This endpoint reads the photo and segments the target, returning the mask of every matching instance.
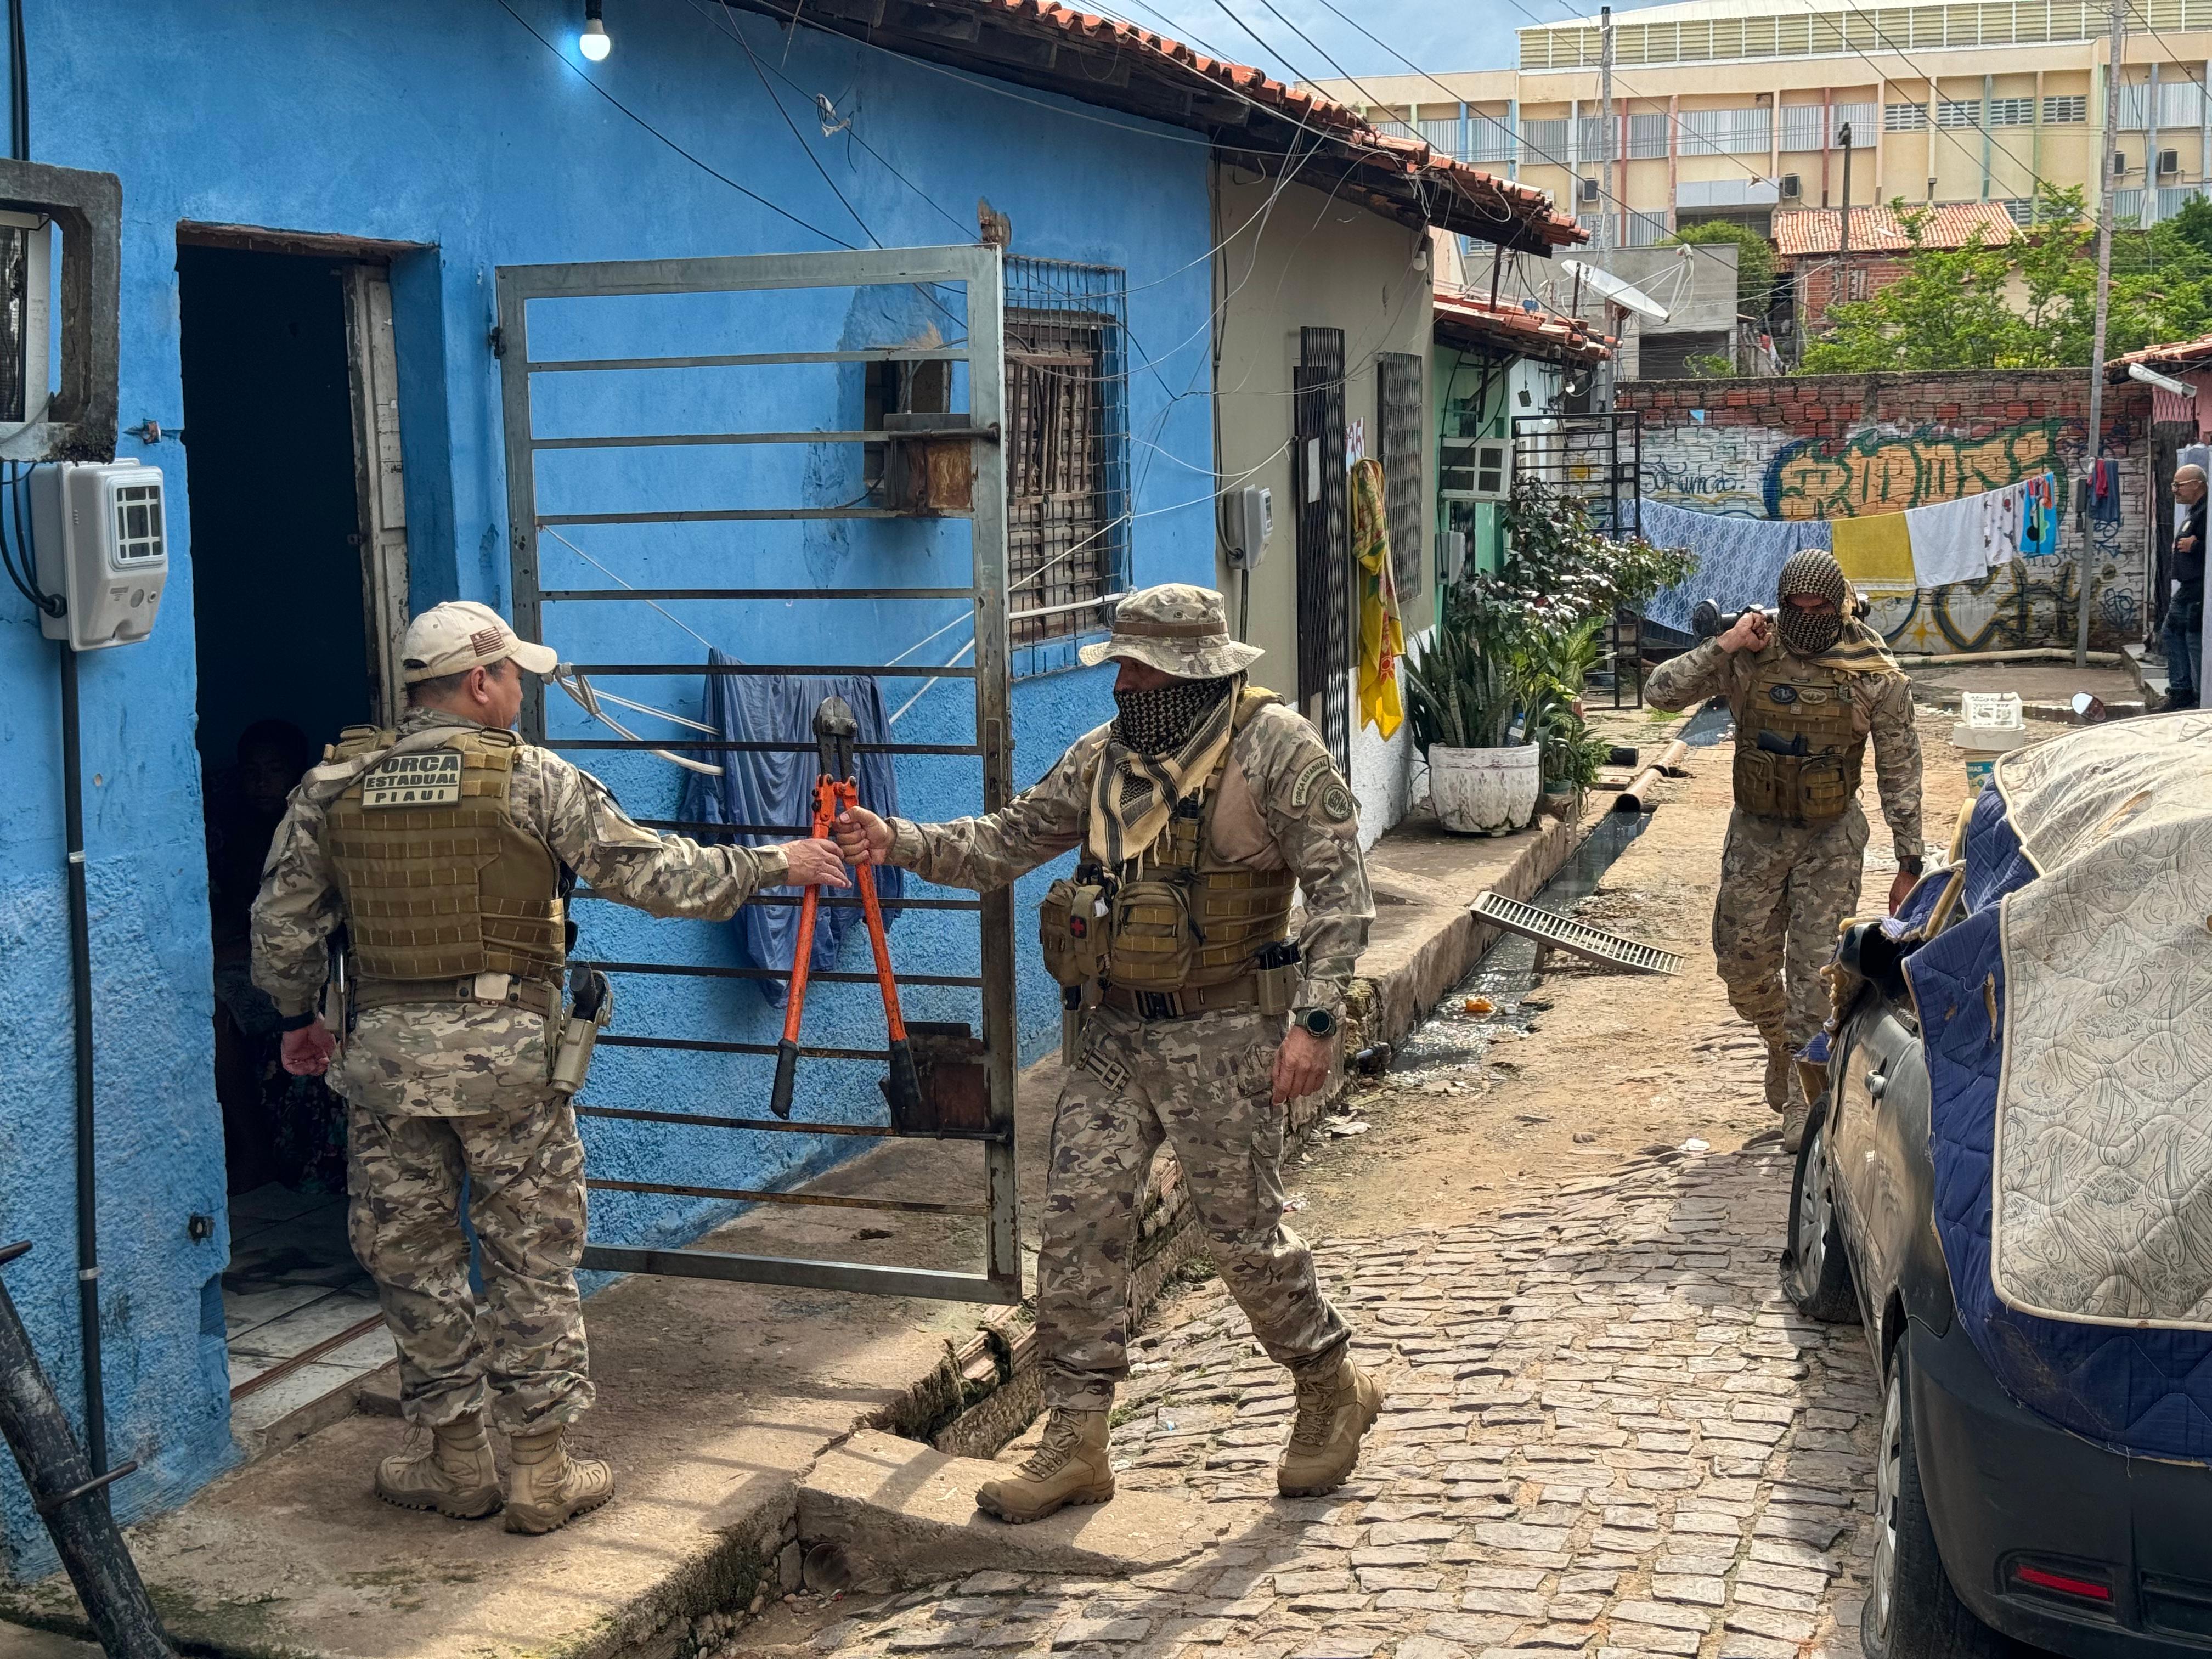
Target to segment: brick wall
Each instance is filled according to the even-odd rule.
[[[2071,644],[2081,532],[2073,521],[2069,478],[2082,466],[2089,378],[2085,371],[2031,370],[1621,383],[1616,404],[1644,413],[1643,476],[1646,496],[1691,507],[1758,518],[1823,519],[1882,513],[1939,502],[2049,471],[2058,473],[2065,512],[2057,556],[2016,563],[1984,580],[1880,602],[1872,619],[1901,649],[1942,652]],[[2121,462],[2122,520],[2088,526],[2094,537],[2092,630],[2107,647],[2142,636],[2145,605],[2150,403],[2148,387],[2128,382],[2106,388],[2105,451]]]
[[[1801,326],[1810,331],[1824,324],[1831,305],[1869,299],[1903,279],[1912,269],[1906,259],[1887,257],[1850,258],[1852,278],[1846,295],[1837,260],[1832,256],[1798,262],[1797,311]]]

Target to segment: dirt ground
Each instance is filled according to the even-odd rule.
[[[1717,1150],[1735,1150],[1778,1127],[1760,1094],[1764,1054],[1754,1033],[1735,1017],[1714,968],[1709,927],[1729,805],[1730,744],[1692,749],[1686,777],[1662,784],[1646,824],[1575,913],[1595,926],[1681,954],[1688,964],[1678,978],[1632,975],[1557,952],[1523,1006],[1537,1011],[1525,1035],[1498,1029],[1482,1060],[1392,1073],[1350,1097],[1351,1117],[1333,1120],[1339,1130],[1363,1121],[1368,1128],[1347,1136],[1326,1128],[1285,1175],[1285,1186],[1304,1209],[1293,1224],[1310,1235],[1386,1234],[1401,1225],[1451,1226],[1510,1203],[1516,1177],[1542,1170],[1612,1167],[1622,1155],[1701,1139]],[[1923,706],[1917,720],[1923,752],[1923,819],[1927,841],[1941,850],[1968,794],[1962,757],[1947,741],[1955,716]],[[1869,763],[1862,799],[1871,828],[1861,909],[1883,904],[1896,866]],[[1605,730],[1653,757],[1682,716],[1606,715]],[[2065,728],[2037,723],[2039,738]]]

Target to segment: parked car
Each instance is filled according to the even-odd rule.
[[[2094,1322],[2063,1323],[2021,1315],[1990,1291],[1987,1173],[1979,1202],[1980,1255],[1967,1248],[1975,1212],[1957,1200],[1973,1176],[1931,1144],[1931,1040],[1943,1089],[1954,1087],[1949,1027],[1923,1026],[1914,992],[1929,990],[1911,953],[1965,914],[1965,872],[1932,875],[1917,928],[1860,923],[1845,933],[1837,957],[1844,1011],[1807,1081],[1817,1098],[1797,1161],[1783,1281],[1799,1310],[1817,1320],[1862,1322],[1882,1390],[1875,1472],[1876,1551],[1860,1633],[1868,1659],[1990,1655],[2017,1641],[2081,1659],[2212,1650],[2212,1468],[2126,1443],[2141,1402],[2107,1406],[2130,1388],[2212,1389],[2212,1334],[2195,1330],[2135,1331]],[[2001,1026],[2002,967],[1984,983],[1978,960],[1964,994],[1946,994],[1930,1020],[1988,1015],[1985,1045]],[[2014,840],[1999,853],[2015,860],[2014,887],[2035,878]],[[1996,905],[1989,901],[1983,931],[1995,949]],[[1937,914],[1932,899],[1946,886],[1956,915]],[[1992,1103],[1998,1074],[1993,1060],[1984,1068]],[[1939,1129],[1955,1126],[1946,1092]],[[2203,1408],[2184,1392],[2179,1413]],[[2203,1444],[2202,1424],[2180,1430]]]

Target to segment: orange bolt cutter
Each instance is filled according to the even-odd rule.
[[[854,870],[888,1026],[889,1075],[883,1085],[896,1122],[908,1122],[921,1115],[921,1088],[899,1003],[882,914],[871,866],[863,863]],[[842,809],[860,804],[852,758],[859,725],[848,702],[834,695],[819,704],[813,723],[820,771],[815,787],[811,835],[814,839],[831,839],[834,821]],[[780,1044],[769,1108],[780,1120],[790,1117],[820,886],[810,884],[804,889],[795,954],[789,981],[785,1029]]]

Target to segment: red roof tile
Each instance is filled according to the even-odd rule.
[[[1978,202],[1939,205],[1929,210],[1921,226],[1921,247],[1951,250],[1971,246],[1978,234],[1984,243],[1996,245],[2013,240],[2018,230],[2002,204]],[[1778,210],[1772,215],[1771,237],[1784,258],[1838,253],[1840,210],[1813,208]],[[1854,206],[1850,210],[1850,252],[1910,252],[1913,245],[1899,215],[1887,206]]]
[[[1438,343],[1454,346],[1494,347],[1545,360],[1593,364],[1608,357],[1608,337],[1592,334],[1580,319],[1529,312],[1521,306],[1492,305],[1471,295],[1440,290],[1434,296],[1433,336]]]
[[[1540,253],[1589,240],[1571,216],[1556,212],[1549,195],[1434,152],[1425,142],[1385,136],[1346,105],[1273,78],[1248,64],[1217,59],[1153,32],[1043,0],[810,0],[794,14],[801,23],[991,77],[1030,86],[1207,134],[1224,154],[1275,173],[1291,154],[1339,194],[1375,211]],[[734,3],[790,23],[795,11],[789,0],[732,0]]]

